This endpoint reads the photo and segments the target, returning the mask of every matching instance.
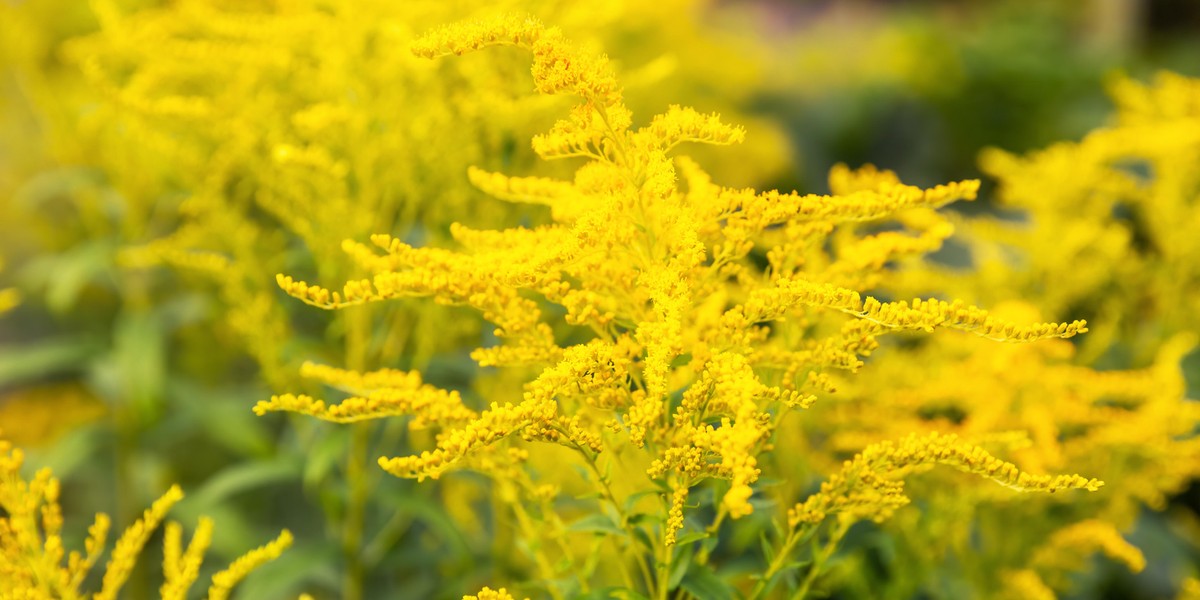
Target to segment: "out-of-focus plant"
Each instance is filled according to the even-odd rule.
[[[24,453],[4,440],[0,440],[0,542],[0,586],[4,598],[39,600],[69,600],[83,598],[110,600],[117,598],[151,536],[170,508],[184,496],[179,487],[173,486],[125,530],[114,546],[105,568],[100,589],[92,595],[82,590],[90,570],[101,558],[111,522],[107,514],[99,513],[88,530],[83,553],[66,551],[63,535],[63,515],[59,500],[62,486],[48,469],[42,469],[30,480],[25,480],[20,472],[24,462]],[[165,581],[160,591],[162,600],[183,600],[199,575],[205,553],[212,540],[213,520],[202,517],[185,551],[182,544],[183,527],[177,522],[168,522],[164,536],[163,569]],[[207,598],[211,600],[224,600],[241,580],[259,566],[278,557],[292,542],[292,535],[285,529],[276,540],[243,555],[225,569],[213,575]]]
[[[998,215],[954,218],[962,266],[902,264],[882,287],[893,293],[908,294],[942,290],[990,305],[1023,298],[1023,313],[1052,319],[1066,314],[1088,316],[1092,330],[1076,347],[1064,346],[1042,367],[1010,358],[979,362],[963,349],[943,343],[914,350],[916,361],[945,367],[905,372],[879,368],[880,380],[858,392],[860,408],[843,412],[848,431],[879,427],[885,430],[915,419],[953,432],[993,424],[1032,434],[1031,450],[1023,451],[1024,459],[1049,468],[1063,464],[1079,465],[1110,483],[1102,502],[1072,504],[1077,519],[1099,519],[1115,532],[1130,533],[1145,510],[1162,511],[1200,477],[1199,415],[1196,402],[1186,397],[1196,378],[1194,363],[1184,357],[1193,351],[1200,326],[1191,307],[1200,295],[1200,247],[1189,233],[1200,225],[1200,84],[1194,79],[1164,72],[1148,85],[1121,76],[1110,87],[1119,108],[1111,124],[1093,131],[1077,142],[1061,142],[1023,156],[993,149],[981,155],[983,169],[998,179]],[[1048,528],[1040,537],[1049,541],[1035,563],[1023,568],[1015,556],[1008,558],[1027,584],[1037,580],[1060,592],[1070,583],[1048,565],[1055,538]],[[993,535],[1007,539],[1053,525],[1034,514],[1021,517],[1021,532],[998,527]],[[947,554],[951,550],[918,532],[932,530],[916,523],[904,538],[917,541],[913,547]],[[956,559],[994,565],[999,560],[977,550],[955,552]],[[959,371],[977,374],[969,386],[937,374]],[[876,403],[886,380],[885,398],[903,398],[881,411]],[[1109,368],[1092,378],[1081,365]],[[897,553],[898,572],[908,571],[901,554]]]
[[[732,7],[763,6],[761,28],[777,50],[768,58],[768,78],[760,93],[765,108],[790,125],[794,142],[805,159],[800,172],[810,181],[819,182],[827,165],[842,161],[883,163],[919,181],[938,181],[953,174],[974,173],[977,153],[990,145],[1021,152],[1084,134],[1104,117],[1104,99],[1100,90],[1106,74],[1117,68],[1139,73],[1168,68],[1200,76],[1194,57],[1200,46],[1191,23],[1169,32],[1156,27],[1147,13],[1163,8],[1189,14],[1193,10],[1172,2],[1037,0],[1003,0],[981,3],[846,1],[821,3],[733,2]]]
[[[0,288],[0,314],[7,312],[17,305],[20,297],[18,291],[12,288]],[[3,272],[3,262],[0,260],[0,272]]]
[[[1179,364],[1194,340],[1185,333],[1162,347],[1153,365],[1140,370],[1099,372],[1072,364],[1076,349],[1069,343],[1049,342],[1029,348],[985,348],[972,339],[936,337],[909,348],[895,348],[845,383],[837,396],[814,407],[811,421],[804,423],[803,435],[787,436],[786,440],[823,439],[834,452],[850,453],[878,438],[915,430],[930,430],[986,441],[985,447],[1007,448],[1016,464],[1034,472],[1072,467],[1105,480],[1104,492],[1078,499],[1040,498],[1015,504],[984,487],[955,486],[944,477],[929,476],[912,484],[926,509],[889,521],[843,573],[844,581],[863,597],[910,597],[921,592],[952,596],[1000,590],[1014,598],[1051,597],[1071,592],[1074,575],[1092,566],[1091,554],[1098,550],[1137,573],[1147,564],[1142,550],[1125,541],[1144,509],[1160,510],[1200,474],[1200,406],[1185,399],[1185,382]],[[1025,304],[1001,307],[1010,318],[1035,319],[1039,312]],[[780,448],[821,458],[805,445],[780,441]],[[879,577],[857,578],[858,571],[874,569]],[[1055,592],[1051,595],[1030,595],[1032,587]]]
[[[982,168],[999,181],[999,206],[1016,211],[1015,219],[981,219],[969,222],[967,232],[981,276],[980,297],[990,289],[1028,297],[1045,315],[1086,314],[1103,323],[1083,344],[1083,360],[1091,362],[1110,352],[1125,354],[1107,357],[1110,364],[1147,365],[1165,341],[1181,332],[1200,332],[1200,321],[1189,299],[1200,297],[1200,240],[1193,233],[1200,224],[1200,80],[1162,72],[1151,85],[1120,77],[1110,88],[1118,109],[1111,125],[1094,130],[1078,142],[1063,142],[1023,156],[992,149],[981,157]]]
[[[572,181],[471,170],[472,183],[499,199],[549,206],[551,224],[495,231],[456,225],[450,230],[464,251],[415,247],[389,235],[376,235],[370,247],[348,239],[343,249],[373,276],[332,291],[281,275],[278,282],[289,294],[320,308],[343,309],[411,296],[473,307],[495,326],[498,343],[471,353],[480,366],[513,368],[528,377],[521,394],[501,384],[485,391],[489,406],[473,409],[458,393],[426,385],[417,373],[386,369],[362,373],[309,363],[301,373],[349,394],[337,404],[289,393],[258,404],[256,412],[292,411],[343,424],[404,414],[412,429],[439,428],[432,449],[411,456],[379,459],[380,466],[394,475],[422,480],[465,468],[490,476],[503,509],[496,517],[516,532],[536,588],[556,598],[615,593],[731,598],[739,587],[752,599],[779,592],[782,581],[796,598],[816,593],[850,527],[863,520],[885,521],[909,501],[904,478],[942,463],[1023,491],[1098,490],[1102,482],[1073,475],[1048,476],[1042,463],[1027,472],[986,452],[995,430],[960,435],[919,427],[874,438],[838,468],[832,459],[841,450],[827,442],[811,446],[831,459],[812,471],[773,452],[795,423],[807,423],[813,403],[833,392],[833,371],[857,371],[887,332],[955,328],[998,341],[1021,342],[1070,337],[1086,330],[1083,322],[1016,325],[959,301],[924,300],[885,302],[852,291],[876,285],[886,262],[936,249],[952,228],[934,209],[953,200],[974,198],[978,182],[958,182],[925,190],[901,184],[891,172],[837,168],[831,176],[833,197],[719,188],[695,162],[673,153],[682,142],[725,144],[741,141],[744,132],[712,116],[676,106],[637,129],[606,58],[577,50],[535,20],[511,17],[438,29],[414,44],[416,54],[433,57],[510,44],[532,51],[534,83],[540,93],[578,95],[583,101],[532,145],[544,159],[585,159]],[[729,543],[745,538],[764,540],[754,563],[737,568]],[[829,474],[818,490],[800,488],[819,473]],[[831,434],[817,421],[814,443]],[[547,314],[537,297],[558,308]],[[992,486],[992,498],[1012,495]]]

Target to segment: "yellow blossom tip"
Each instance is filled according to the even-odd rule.
[[[234,586],[247,576],[251,571],[281,555],[284,550],[292,544],[293,540],[292,534],[286,529],[281,531],[280,535],[273,541],[249,552],[235,560],[229,567],[213,576],[208,595],[208,600],[226,600]]]

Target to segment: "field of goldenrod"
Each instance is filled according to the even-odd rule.
[[[819,1],[615,0],[0,0],[0,599],[370,599],[586,600],[939,599],[1200,599],[1200,93],[1200,5],[1168,0]]]

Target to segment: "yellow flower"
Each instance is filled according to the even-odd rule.
[[[5,440],[0,440],[0,551],[0,589],[16,598],[45,599],[82,599],[90,596],[80,589],[102,552],[111,522],[107,515],[97,514],[85,540],[84,555],[74,550],[67,554],[61,537],[62,515],[59,503],[60,484],[47,469],[40,470],[31,481],[25,481],[19,474],[25,455]],[[91,598],[102,599],[116,598],[131,572],[148,539],[171,507],[184,496],[179,487],[173,486],[123,532],[114,546],[101,581],[101,589]],[[168,523],[164,537],[164,583],[160,592],[164,600],[185,598],[189,587],[198,576],[204,553],[210,543],[213,523],[203,517],[185,553],[181,548],[182,528],[178,523]],[[255,567],[278,556],[291,542],[291,535],[285,530],[278,540],[239,559],[230,568],[214,577],[208,599],[217,600],[227,597],[230,588]]]

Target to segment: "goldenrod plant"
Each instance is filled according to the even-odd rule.
[[[729,144],[741,141],[745,132],[711,115],[675,105],[637,129],[607,57],[578,49],[533,18],[511,16],[438,28],[414,43],[414,53],[430,58],[514,45],[533,53],[534,87],[543,94],[573,94],[582,102],[532,143],[541,158],[582,160],[572,181],[469,170],[471,182],[497,199],[547,206],[548,224],[489,231],[456,224],[450,229],[461,250],[415,246],[389,235],[375,235],[369,245],[347,239],[342,248],[371,276],[332,290],[280,274],[280,287],[317,308],[338,309],[414,296],[475,308],[493,325],[496,342],[471,353],[480,366],[514,369],[527,379],[521,388],[496,385],[480,391],[485,405],[470,407],[459,393],[426,385],[416,373],[385,369],[362,372],[309,363],[302,373],[350,395],[336,404],[301,394],[281,394],[259,404],[255,412],[292,411],[339,423],[408,414],[412,429],[438,428],[431,448],[414,455],[379,458],[379,466],[398,477],[432,480],[466,468],[490,477],[506,523],[525,552],[529,579],[512,584],[556,598],[611,594],[652,597],[807,596],[818,592],[846,533],[859,521],[885,521],[910,501],[903,482],[914,473],[940,464],[999,483],[991,493],[1006,498],[1020,492],[1097,492],[1104,483],[1095,478],[1023,470],[985,450],[994,432],[963,436],[920,428],[875,439],[828,472],[817,490],[796,489],[818,475],[774,453],[787,431],[833,393],[838,372],[858,371],[886,333],[953,329],[994,342],[1031,343],[1074,336],[1087,330],[1084,321],[1026,324],[1002,319],[958,300],[884,301],[855,291],[875,286],[887,261],[935,250],[951,229],[936,207],[976,196],[978,181],[961,181],[926,189],[901,184],[890,171],[834,169],[829,196],[722,188],[677,149],[683,143]],[[764,541],[754,566],[731,567],[730,531]],[[871,233],[864,226],[885,224],[894,230]]]
[[[485,62],[432,64],[405,50],[418,31],[463,16],[515,9],[533,11],[600,38],[620,38],[633,91],[643,105],[655,102],[660,89],[672,89],[732,112],[753,89],[754,63],[679,14],[700,12],[706,3],[693,0],[582,5],[551,0],[520,0],[486,7],[476,2],[262,2],[190,1],[163,3],[87,2],[96,29],[56,45],[55,11],[24,4],[0,7],[1,27],[16,49],[13,65],[54,160],[100,174],[83,190],[71,190],[86,232],[73,237],[61,227],[48,227],[47,237],[66,246],[98,238],[104,268],[120,263],[115,289],[129,321],[172,320],[178,304],[198,299],[210,328],[191,326],[183,340],[190,375],[225,385],[245,376],[240,355],[249,355],[257,368],[252,385],[294,390],[299,358],[315,356],[359,370],[380,362],[423,366],[453,354],[479,336],[479,322],[427,303],[337,314],[326,322],[299,314],[274,286],[273,275],[281,271],[314,273],[331,281],[360,275],[339,250],[340,240],[385,230],[407,239],[444,240],[450,220],[473,218],[475,224],[515,224],[528,211],[468,203],[473,189],[461,175],[468,165],[529,168],[534,155],[520,142],[541,127],[555,100],[516,94],[504,81],[529,77],[516,57],[493,56]],[[329,521],[341,521],[346,579],[342,594],[352,599],[362,594],[365,507],[373,487],[366,464],[373,426],[364,425],[352,431],[343,474],[330,464],[305,471],[306,484],[344,476],[346,491],[341,496],[318,490]],[[715,164],[723,175],[746,184],[780,172],[788,162],[782,136],[761,120],[751,165]],[[127,447],[136,446],[139,429],[165,411],[164,393],[114,401]],[[42,70],[62,60],[83,76],[69,87]],[[297,446],[328,446],[328,430],[299,428]],[[715,83],[741,81],[740,97]],[[403,445],[394,430],[387,430],[384,445]],[[57,296],[55,278],[47,277],[47,296]],[[90,275],[105,284],[107,271]],[[42,273],[72,266],[48,265]]]
[[[856,399],[839,411],[842,430],[851,444],[868,431],[903,430],[916,424],[952,431],[990,429],[1029,433],[1018,463],[1048,469],[1071,463],[1110,483],[1101,500],[1055,509],[1058,516],[1109,528],[1106,539],[1132,532],[1141,514],[1167,509],[1170,498],[1183,494],[1200,473],[1197,403],[1188,397],[1188,379],[1181,367],[1196,350],[1197,321],[1189,308],[1199,293],[1195,241],[1186,234],[1200,217],[1200,184],[1195,167],[1200,157],[1200,86],[1195,79],[1162,72],[1148,84],[1120,75],[1109,88],[1119,108],[1110,123],[1093,131],[1077,142],[1063,142],[1023,155],[992,149],[980,156],[983,169],[998,179],[998,213],[977,217],[950,216],[967,256],[964,266],[903,263],[881,286],[891,293],[910,294],[944,289],[980,302],[999,303],[1030,318],[1084,314],[1096,326],[1077,346],[1045,344],[1043,360],[1030,353],[987,356],[945,339],[908,352],[927,369],[899,369],[900,361],[863,374]],[[951,550],[950,537],[921,535],[939,529],[930,523],[912,523],[903,539],[918,540],[899,561],[933,550],[926,563],[951,553],[977,567],[942,574],[944,578],[979,577],[985,567],[1009,560],[1021,577],[1010,581],[1065,592],[1071,582],[1062,572],[1086,567],[1084,560],[1052,560],[1056,529],[1071,527],[1066,521],[1043,518],[1044,511],[996,522],[995,539],[1029,535],[1029,546],[1044,540],[1047,548],[1023,558]],[[968,534],[977,539],[987,531],[959,529],[960,547]],[[962,371],[974,374],[970,383],[948,375]],[[1013,519],[1024,524],[1019,532],[1002,525]],[[1037,555],[1036,566],[1020,566]],[[1138,561],[1120,559],[1132,568]]]
[[[124,531],[113,547],[105,567],[98,591],[92,593],[84,591],[89,572],[101,559],[111,523],[108,515],[99,513],[88,530],[83,552],[66,550],[63,537],[63,515],[60,503],[61,485],[48,469],[39,470],[31,480],[24,479],[20,471],[24,463],[24,453],[5,440],[0,440],[0,541],[0,598],[30,600],[68,600],[75,599],[116,600],[147,543],[172,506],[184,497],[180,488],[174,485]],[[162,600],[183,600],[198,577],[205,552],[211,542],[214,522],[202,517],[185,550],[182,544],[183,528],[178,522],[168,522],[164,536],[163,583],[160,591]],[[213,575],[207,596],[208,600],[225,600],[235,585],[257,567],[278,557],[292,542],[292,535],[285,529],[277,539],[240,557],[225,569]]]
[[[779,442],[780,448],[805,455],[821,469],[825,455],[803,440],[820,439],[835,453],[852,452],[873,440],[915,430],[929,430],[976,439],[986,448],[1008,453],[1016,464],[1037,473],[1072,467],[1107,482],[1101,493],[1079,498],[1042,497],[1014,504],[985,486],[954,485],[947,477],[931,474],[912,486],[923,499],[925,511],[902,514],[881,527],[888,535],[870,542],[845,572],[845,584],[857,590],[857,597],[908,597],[924,589],[952,595],[957,590],[1007,590],[1011,597],[1032,597],[1022,586],[1037,586],[1061,595],[1074,591],[1072,575],[1088,569],[1097,550],[1136,574],[1146,565],[1146,557],[1126,538],[1147,510],[1165,511],[1170,497],[1182,493],[1200,472],[1200,407],[1186,397],[1180,358],[1193,346],[1191,336],[1184,335],[1164,345],[1152,366],[1130,371],[1098,371],[1072,364],[1076,351],[1070,343],[1051,341],[1027,348],[987,347],[973,339],[945,337],[930,339],[915,347],[887,349],[899,354],[873,363],[840,386],[838,395],[811,408],[812,418]],[[873,555],[887,575],[872,579],[852,579],[856,568],[865,568]],[[1028,305],[1009,304],[997,307],[1011,318],[1033,318],[1038,312]]]
[[[1084,345],[1085,359],[1096,360],[1108,352],[1127,352],[1129,356],[1108,356],[1110,364],[1143,366],[1151,362],[1159,345],[1180,332],[1200,330],[1200,322],[1186,300],[1200,294],[1200,243],[1190,232],[1200,226],[1200,171],[1200,80],[1162,72],[1150,84],[1119,76],[1109,88],[1118,109],[1109,125],[1090,132],[1079,142],[1063,142],[1023,156],[992,149],[980,158],[985,171],[998,180],[1001,206],[1018,211],[1020,222],[993,220],[980,222],[978,262],[986,286],[1025,295],[1048,316],[1081,311],[1104,323]],[[1000,257],[1015,252],[1015,263]],[[983,245],[990,239],[1000,247]]]
[[[1194,388],[1195,305],[1196,81],[1167,73],[1148,85],[1114,78],[1118,117],[1081,141],[1020,154],[1089,122],[1088,110],[1062,115],[1112,56],[1068,51],[1058,25],[1085,23],[1100,5],[1012,0],[936,13],[858,1],[798,8],[764,3],[521,0],[363,3],[347,0],[49,0],[0,4],[0,251],[8,261],[0,291],[0,423],[41,472],[23,480],[20,453],[4,445],[7,495],[23,498],[1,512],[0,597],[76,597],[179,598],[218,570],[200,563],[204,551],[232,565],[212,579],[211,597],[566,599],[1196,597],[1194,486],[1200,478],[1200,412],[1186,396]],[[107,558],[80,521],[99,510],[133,525]],[[778,129],[756,112],[818,111],[792,136],[804,159],[793,166]],[[875,161],[903,172],[829,164],[860,160],[873,139],[904,152]],[[1011,151],[989,151],[980,162],[999,187],[966,178],[981,138]],[[796,29],[734,34],[762,14]],[[181,521],[198,523],[188,547],[178,523],[156,529],[169,505]],[[286,537],[232,560],[286,526],[298,547],[280,555]],[[812,171],[828,177],[827,193],[777,192],[772,187],[809,189]],[[1025,68],[1048,53],[1062,57],[1051,72]],[[270,558],[273,562],[230,591],[243,573]],[[857,142],[836,138],[845,126],[864,134]],[[1066,99],[1033,103],[1049,87]]]

